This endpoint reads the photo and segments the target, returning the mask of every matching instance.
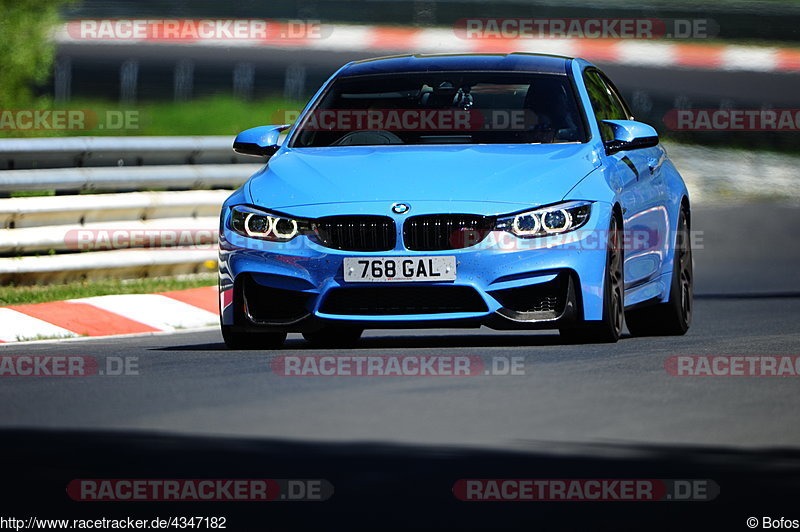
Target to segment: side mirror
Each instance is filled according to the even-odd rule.
[[[659,142],[658,135],[654,128],[646,124],[637,121],[629,120],[603,120],[603,123],[609,125],[612,129],[614,136],[614,140],[605,142],[606,149],[609,154],[621,151],[647,148],[657,146]]]
[[[269,125],[267,126],[260,126],[246,130],[238,134],[233,143],[233,149],[236,153],[253,156],[268,157],[274,154],[279,148],[278,140],[281,132],[291,127],[291,125]]]

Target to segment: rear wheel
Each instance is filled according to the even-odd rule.
[[[609,226],[604,284],[603,317],[601,321],[587,321],[572,327],[560,329],[560,335],[568,341],[576,343],[616,343],[621,335],[624,319],[624,293],[623,254],[621,234],[621,225],[615,215],[613,216]]]
[[[693,268],[689,226],[687,212],[682,209],[679,217],[676,235],[676,243],[669,297],[667,302],[639,309],[632,310],[626,313],[626,323],[631,334],[635,336],[661,336],[682,335],[687,332],[691,323],[693,302]]]
[[[351,347],[355,346],[363,333],[363,329],[329,326],[327,326],[319,330],[312,332],[307,332],[303,333],[304,338],[315,347]]]

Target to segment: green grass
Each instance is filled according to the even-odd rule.
[[[33,131],[0,129],[0,137],[106,136],[197,135],[235,135],[244,129],[283,121],[283,111],[303,109],[305,102],[290,101],[275,97],[248,102],[221,95],[184,102],[141,102],[135,105],[124,105],[110,101],[75,99],[63,104],[49,103],[42,108],[81,110],[88,111],[83,122],[86,128],[66,130],[37,130]],[[110,117],[119,123],[112,124]]]
[[[289,101],[276,97],[247,102],[228,96],[222,95],[183,102],[143,102],[136,106],[126,107],[114,102],[94,100],[73,100],[59,108],[90,110],[101,118],[108,111],[115,113],[130,111],[138,113],[139,122],[129,129],[90,129],[63,131],[16,131],[0,129],[0,137],[69,136],[137,136],[225,135],[232,138],[242,130],[261,125],[294,122],[293,116],[285,116],[284,111],[299,111],[306,103]],[[800,154],[800,134],[791,132],[762,133],[752,132],[679,132],[663,131],[661,136],[664,140],[683,143],[785,153]],[[54,191],[41,191],[27,192],[20,191],[12,193],[12,197],[53,195]],[[87,190],[79,193],[89,194],[98,192]],[[59,106],[47,104],[53,109]],[[652,117],[649,122],[654,123]]]
[[[0,286],[0,306],[29,304],[105,295],[151,293],[195,288],[216,285],[216,274],[203,274],[184,277],[166,277],[124,280],[103,280],[85,281],[51,285],[10,286]]]
[[[51,196],[55,196],[55,190],[43,190],[39,191],[15,191],[10,193],[10,197],[34,197]]]

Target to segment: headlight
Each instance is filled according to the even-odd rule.
[[[269,213],[244,205],[239,205],[231,208],[230,225],[231,229],[244,236],[265,240],[281,242],[286,242],[308,230],[308,225],[306,221]]]
[[[516,214],[498,218],[495,229],[510,232],[519,237],[528,238],[552,235],[565,233],[579,228],[588,221],[591,210],[591,202],[585,201],[570,201]]]

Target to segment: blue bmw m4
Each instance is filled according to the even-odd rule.
[[[298,332],[315,345],[343,346],[355,344],[366,328],[490,327],[496,329],[557,329],[568,342],[617,342],[625,322],[631,335],[683,335],[689,327],[692,313],[691,213],[687,189],[651,126],[635,121],[619,91],[599,69],[582,59],[526,53],[494,54],[407,55],[352,62],[341,68],[323,85],[293,125],[260,126],[240,133],[234,141],[234,151],[267,159],[266,165],[228,198],[221,211],[219,282],[222,333],[229,348],[274,348],[282,345],[288,332]]]

